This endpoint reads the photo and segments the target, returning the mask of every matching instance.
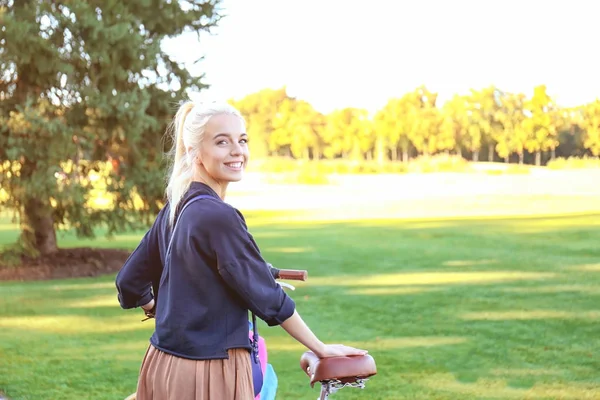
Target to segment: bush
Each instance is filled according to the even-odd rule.
[[[328,184],[329,182],[328,175],[327,171],[323,170],[322,164],[311,162],[307,162],[302,164],[298,170],[295,175],[296,182],[300,184],[310,184],[314,185],[321,184]]]
[[[585,157],[580,157],[558,158],[554,160],[549,161],[547,165],[549,169],[559,170],[564,169],[579,169],[596,168],[600,168],[600,158],[596,157],[592,157],[584,156]]]
[[[468,161],[460,156],[454,155],[439,154],[432,156],[421,156],[414,159],[409,162],[408,169],[409,172],[427,173],[436,172],[466,172],[470,170],[469,163]]]
[[[270,158],[253,160],[250,161],[248,171],[253,172],[264,172],[277,173],[292,172],[296,171],[299,161],[290,158],[282,157],[274,157]]]
[[[268,183],[289,184],[300,184],[313,185],[326,184],[330,183],[328,176],[329,174],[323,171],[323,166],[316,162],[309,162],[295,161],[293,165],[292,164],[276,163],[274,170],[268,171],[266,179]],[[284,164],[286,166],[282,172],[281,168]]]
[[[531,171],[530,167],[529,167],[525,165],[514,164],[510,164],[507,168],[505,172],[507,174],[529,174]]]
[[[409,163],[386,161],[382,163],[375,161],[348,160],[344,159],[326,160],[295,160],[290,158],[276,157],[254,161],[250,163],[249,171],[269,173],[297,173],[301,170],[303,174],[321,174],[325,175],[336,174],[366,174],[420,172],[464,172],[470,170],[468,161],[460,156],[440,154],[432,156],[422,156],[409,161]]]
[[[468,161],[459,156],[451,155],[437,155],[433,156],[423,156],[412,160],[408,163],[387,161],[381,164],[376,161],[366,161],[339,159],[331,160],[296,160],[288,158],[277,157],[255,161],[251,164],[249,171],[260,172],[267,174],[266,180],[270,183],[291,184],[327,184],[331,182],[329,175],[364,174],[377,174],[381,173],[396,174],[411,172],[465,172],[470,170]]]

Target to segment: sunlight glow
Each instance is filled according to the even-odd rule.
[[[425,386],[432,389],[447,391],[459,394],[472,396],[475,398],[498,398],[514,400],[551,398],[555,399],[574,400],[595,399],[597,394],[597,388],[593,384],[579,383],[572,383],[568,384],[560,383],[545,383],[535,384],[530,388],[520,388],[510,387],[505,379],[479,379],[474,383],[465,383],[457,381],[452,374],[433,373],[417,378]]]
[[[101,318],[97,318],[71,315],[49,316],[42,316],[6,317],[0,320],[0,327],[7,328],[17,328],[25,330],[49,333],[57,333],[75,335],[82,333],[110,333],[140,330],[147,330],[152,328],[152,323],[141,323],[139,316],[127,315],[121,317]]]
[[[116,294],[111,294],[113,295],[100,296],[93,298],[80,301],[73,302],[65,305],[66,307],[73,308],[89,308],[108,307],[119,308],[120,306]]]
[[[467,284],[490,283],[506,281],[521,280],[548,279],[555,278],[557,274],[549,272],[530,272],[508,271],[481,271],[477,272],[442,272],[404,273],[358,276],[344,276],[316,277],[311,279],[310,286],[380,286],[403,285],[430,285],[453,284]]]
[[[50,289],[59,291],[66,290],[78,290],[101,289],[115,289],[115,282],[98,282],[96,283],[68,283],[56,285],[51,286]]]
[[[571,284],[567,285],[552,285],[536,287],[514,287],[502,288],[500,289],[507,292],[528,293],[559,293],[570,292],[579,293],[596,294],[600,294],[600,286],[596,286],[580,284]]]
[[[374,288],[362,289],[350,290],[345,293],[355,295],[391,295],[412,294],[430,292],[434,291],[441,290],[441,288],[412,287],[411,287],[392,287],[388,288]]]
[[[491,321],[514,320],[528,320],[551,319],[575,319],[596,320],[600,319],[600,311],[575,312],[556,310],[516,310],[512,311],[491,311],[464,313],[459,317],[466,320],[486,320]]]
[[[592,272],[600,272],[600,264],[584,264],[586,265],[582,265],[571,267],[567,269],[578,271],[582,271],[587,272],[587,271]]]
[[[19,227],[17,224],[0,224],[0,231],[16,231],[20,228]]]
[[[303,253],[313,251],[313,249],[309,247],[270,247],[272,248],[267,247],[262,250],[262,251],[266,253],[266,252],[281,253]]]
[[[396,349],[401,348],[424,347],[429,347],[460,344],[468,342],[467,338],[461,337],[431,336],[424,336],[421,337],[379,338],[367,341],[354,341],[348,342],[344,341],[344,344],[352,347],[369,349],[370,351]],[[268,349],[276,351],[305,351],[306,349],[303,345],[286,338],[269,338]]]
[[[556,376],[560,376],[564,374],[564,371],[559,370],[543,369],[524,369],[526,368],[518,369],[511,369],[505,368],[503,369],[499,368],[491,371],[492,374],[496,376],[542,376],[547,375]]]
[[[452,260],[444,262],[442,265],[446,266],[457,267],[469,266],[482,265],[497,264],[498,260],[493,259],[487,260],[484,259],[480,260]]]

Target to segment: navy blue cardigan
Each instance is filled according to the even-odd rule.
[[[178,216],[172,247],[170,261],[165,266],[165,258],[171,232],[168,222],[169,208],[168,204],[160,211],[153,225],[127,260],[117,275],[116,284],[120,306],[125,309],[138,307],[147,303],[154,297],[157,305],[156,310],[155,330],[149,341],[158,349],[177,356],[192,359],[207,359],[228,358],[227,350],[233,348],[250,348],[248,333],[248,309],[271,326],[279,325],[293,314],[296,305],[275,281],[267,264],[247,228],[244,218],[240,212],[220,199],[209,186],[194,181],[179,205],[178,210],[192,197],[202,194],[213,197],[196,200]]]

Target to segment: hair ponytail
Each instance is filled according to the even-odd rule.
[[[189,101],[182,104],[179,108],[170,126],[171,134],[173,141],[173,149],[172,147],[173,159],[172,170],[168,181],[167,190],[167,197],[170,205],[169,216],[170,225],[173,225],[177,207],[183,196],[190,186],[192,179],[192,164],[189,159],[184,139],[184,127],[186,118],[195,105]]]

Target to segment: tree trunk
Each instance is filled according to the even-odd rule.
[[[554,161],[556,157],[556,154],[555,149],[553,146],[551,149],[551,160]]]
[[[489,162],[493,162],[494,160],[494,148],[493,144],[489,144],[488,147],[488,160]]]
[[[56,233],[53,222],[53,212],[52,207],[35,198],[26,199],[21,218],[21,240],[26,249],[31,249],[36,251],[41,255],[46,255],[54,253],[58,250],[56,237]]]
[[[524,161],[524,153],[522,152],[520,153],[519,154],[519,165],[523,165]]]
[[[397,161],[397,153],[396,148],[391,148],[390,151],[391,155],[391,159],[393,162]]]
[[[541,164],[541,153],[538,149],[538,151],[536,151],[535,160],[535,164],[536,166],[540,166]]]
[[[478,162],[479,160],[479,151],[477,150],[478,151],[474,151],[473,154],[472,159],[474,162]]]
[[[321,158],[320,148],[317,146],[316,145],[313,149],[313,158],[316,160],[320,160]]]
[[[376,156],[378,164],[381,165],[384,163],[385,151],[384,143],[382,139],[378,138],[376,142]]]
[[[408,163],[409,161],[409,155],[408,146],[403,148],[402,159],[402,160],[404,163]]]

